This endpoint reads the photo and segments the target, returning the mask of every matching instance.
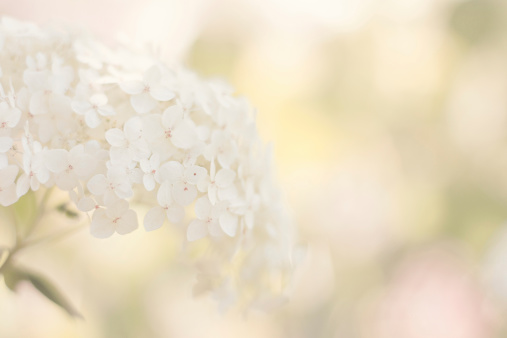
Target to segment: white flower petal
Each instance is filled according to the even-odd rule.
[[[147,191],[152,191],[155,187],[155,180],[152,174],[147,174],[143,176],[143,184]]]
[[[237,197],[238,192],[237,188],[233,185],[231,185],[226,188],[223,188],[217,189],[218,197],[218,199],[222,201],[227,200],[231,200]]]
[[[134,116],[127,120],[124,125],[124,132],[126,139],[130,141],[131,142],[137,141],[142,137],[143,129],[143,123],[142,119],[138,116]]]
[[[43,143],[49,142],[53,137],[56,131],[56,127],[54,121],[53,121],[49,119],[43,119],[41,120],[40,121],[39,128],[38,132],[39,140]]]
[[[112,147],[109,152],[110,153],[110,157],[111,163],[120,165],[124,165],[129,163],[133,160],[131,151],[128,150],[130,149],[119,147]]]
[[[157,200],[160,206],[164,206],[163,207],[171,205],[173,203],[173,199],[171,193],[172,185],[168,182],[164,182],[160,187],[157,194]]]
[[[84,115],[88,110],[92,109],[92,107],[90,103],[86,101],[75,100],[71,102],[71,107],[73,111],[80,115]]]
[[[40,185],[41,182],[35,177],[31,177],[30,182],[30,189],[33,191],[37,191],[39,189]]]
[[[128,81],[119,84],[120,88],[126,93],[131,95],[135,95],[140,93],[144,90],[145,86],[144,82],[138,81]]]
[[[254,225],[254,216],[253,212],[247,212],[244,217],[244,220],[246,225],[248,229],[252,229]]]
[[[194,241],[198,240],[205,237],[208,233],[207,224],[204,222],[200,220],[193,220],[189,225],[187,229],[187,240],[191,242]]]
[[[161,118],[159,114],[152,114],[148,115],[145,115],[142,121],[143,123],[142,129],[144,133],[143,135],[147,140],[151,142],[164,135],[164,130],[161,122]]]
[[[5,207],[14,204],[18,199],[18,197],[16,193],[16,186],[12,183],[9,187],[5,188],[1,191],[0,192],[0,205],[4,206]]]
[[[162,207],[158,206],[149,210],[145,215],[143,223],[146,230],[147,231],[151,231],[155,230],[159,228],[163,225],[166,215],[165,211]]]
[[[161,77],[161,72],[159,66],[155,65],[154,65],[147,70],[146,70],[143,76],[144,82],[151,85],[160,81]]]
[[[216,237],[221,237],[223,234],[223,232],[218,222],[216,221],[214,221],[208,224],[208,230],[211,236]]]
[[[103,195],[103,201],[105,206],[109,206],[112,205],[120,199],[115,192],[114,192],[110,190],[106,190]]]
[[[157,101],[151,97],[152,96],[147,93],[143,93],[132,96],[131,96],[130,100],[131,104],[135,111],[139,114],[144,114],[148,113],[156,107],[157,103]]]
[[[70,98],[64,95],[55,93],[53,93],[48,96],[48,108],[51,113],[54,113],[63,115],[69,113],[71,110],[70,102],[71,102]]]
[[[8,166],[8,158],[6,154],[4,154],[0,153],[0,169],[2,169]]]
[[[143,176],[144,176],[142,170],[138,168],[133,168],[135,169],[129,169],[127,175],[129,179],[132,183],[139,184],[143,183],[142,182]]]
[[[227,150],[220,153],[219,153],[217,157],[218,161],[223,168],[229,168],[231,165],[236,159],[236,152],[232,150]]]
[[[73,170],[76,175],[82,178],[85,178],[92,174],[96,168],[97,164],[97,162],[95,158],[89,155],[85,154],[81,155],[70,164],[73,166]]]
[[[196,131],[198,139],[201,141],[205,141],[209,138],[210,132],[210,131],[209,127],[202,125],[197,127],[196,126]]]
[[[92,198],[88,197],[82,197],[77,204],[78,211],[79,210],[84,212],[88,212],[94,209],[96,205],[96,203]]]
[[[102,106],[106,104],[107,104],[108,101],[107,96],[102,93],[98,93],[93,95],[90,97],[90,103],[96,106]]]
[[[28,191],[30,187],[30,180],[28,175],[24,173],[18,178],[16,186],[16,194],[19,198],[20,197],[26,194]]]
[[[164,86],[160,85],[151,85],[150,88],[150,93],[153,98],[159,101],[168,101],[174,98],[175,96],[174,92]]]
[[[7,125],[9,128],[13,128],[16,127],[20,120],[22,114],[20,110],[17,108],[12,108],[10,109],[10,113],[9,120],[7,121]]]
[[[105,133],[105,137],[107,141],[111,146],[120,147],[126,146],[126,139],[124,134],[123,131],[117,128],[112,128],[114,129],[110,129]]]
[[[201,166],[193,165],[185,169],[184,174],[184,175],[188,182],[193,183],[191,184],[196,184],[200,182],[205,178],[207,174],[207,170]]]
[[[212,158],[210,164],[210,177],[213,181],[214,180],[216,173],[216,167],[215,163],[214,158]]]
[[[172,183],[177,181],[181,179],[183,177],[184,169],[183,165],[181,163],[174,161],[170,161],[161,166],[159,170],[163,181],[167,180],[168,181]]]
[[[88,190],[94,195],[98,196],[103,195],[106,190],[107,180],[105,176],[101,174],[97,174],[88,181],[87,186]]]
[[[35,93],[31,96],[30,101],[29,107],[31,115],[40,115],[48,113],[48,98],[46,94],[44,92],[40,91]]]
[[[148,159],[142,159],[139,163],[141,168],[144,173],[149,173],[152,169],[150,162]]]
[[[191,123],[187,121],[183,121],[177,125],[172,133],[171,141],[175,146],[179,148],[186,149],[191,148],[195,143],[197,139],[197,134],[194,127]]]
[[[143,139],[139,139],[139,140],[132,144],[131,144],[129,149],[131,152],[133,156],[132,160],[137,161],[141,161],[139,160],[147,158],[151,155],[151,150],[150,146],[147,142],[147,141]]]
[[[211,184],[208,188],[208,197],[212,205],[215,205],[217,201],[217,195],[218,189],[216,185],[215,184]]]
[[[160,165],[160,156],[157,152],[150,157],[150,165],[152,169],[158,169]]]
[[[217,174],[215,180],[216,183],[219,188],[223,188],[227,187],[232,184],[236,176],[235,172],[229,169],[221,169]]]
[[[116,114],[114,109],[112,106],[108,105],[104,105],[100,107],[97,110],[98,113],[103,116],[111,116]]]
[[[207,197],[201,197],[196,201],[195,208],[195,213],[198,219],[202,220],[206,220],[210,215],[211,211],[211,204]]]
[[[133,195],[132,185],[128,179],[128,176],[125,175],[120,183],[116,185],[116,187],[114,191],[119,198],[124,199],[131,198]]]
[[[77,205],[78,201],[78,193],[74,190],[70,190],[69,193],[69,198],[73,203]],[[79,190],[81,195],[81,189],[78,188],[77,190]]]
[[[127,201],[122,199],[119,199],[107,207],[106,212],[107,216],[112,219],[121,218],[129,209],[129,205]]]
[[[87,125],[88,126],[93,129],[94,128],[98,127],[100,125],[101,121],[97,113],[93,110],[89,110],[85,115],[85,121]]]
[[[197,189],[192,185],[181,182],[176,182],[173,186],[172,191],[172,195],[176,203],[180,204],[181,206],[185,206],[190,204],[194,201],[197,196]]]
[[[205,178],[197,183],[196,186],[200,192],[207,192],[209,187],[211,183],[210,184],[210,179],[209,177],[205,177]]]
[[[129,209],[121,218],[118,222],[116,226],[116,232],[120,234],[120,235],[124,235],[129,233],[137,229],[138,228],[138,224],[137,215],[134,210]]]
[[[162,123],[165,129],[166,128],[173,128],[177,122],[181,121],[183,117],[183,111],[180,106],[176,105],[174,105],[165,109],[162,116]]]
[[[104,209],[97,209],[94,213],[92,217],[92,221],[90,227],[90,231],[91,235],[97,238],[107,238],[111,236],[115,231],[116,226],[109,217],[108,218]]]
[[[233,237],[236,235],[238,224],[238,217],[226,211],[221,214],[219,218],[219,223],[222,229],[228,236]]]
[[[13,145],[13,140],[11,137],[7,137],[3,136],[5,137],[0,137],[0,153],[4,153],[11,149],[11,148]]]
[[[79,183],[77,178],[75,174],[71,173],[63,172],[58,175],[57,176],[55,180],[57,185],[60,189],[68,191],[74,189],[78,184]]]
[[[4,189],[14,184],[14,182],[18,173],[19,169],[16,165],[10,165],[0,170],[0,188]]]

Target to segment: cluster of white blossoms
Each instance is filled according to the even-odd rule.
[[[90,232],[95,237],[106,238],[116,233],[124,235],[138,229],[140,219],[147,231],[156,230],[166,223],[183,230],[182,240],[201,243],[205,249],[199,259],[196,291],[211,291],[223,302],[267,303],[283,290],[284,279],[291,271],[291,230],[277,189],[271,178],[270,152],[258,139],[255,122],[255,113],[246,100],[232,95],[233,90],[221,81],[200,79],[192,72],[181,67],[170,68],[155,58],[121,47],[111,50],[85,34],[47,28],[3,18],[0,27],[0,205],[9,206],[30,190],[53,187],[66,191],[79,210],[91,216]],[[148,210],[139,215],[137,210]]]

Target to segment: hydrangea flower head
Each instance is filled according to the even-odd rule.
[[[170,68],[159,60],[124,47],[109,49],[88,36],[45,29],[4,18],[0,26],[0,66],[2,70],[0,80],[0,205],[9,206],[30,190],[53,187],[67,192],[78,209],[91,215],[90,233],[97,238],[106,238],[116,234],[125,235],[138,229],[140,222],[146,231],[153,231],[165,225],[182,229],[182,241],[204,243],[208,249],[198,260],[198,280],[196,291],[209,291],[223,299],[232,299],[258,305],[281,291],[276,289],[273,276],[280,278],[290,272],[290,225],[283,211],[284,207],[271,177],[269,160],[266,149],[257,137],[254,111],[244,98],[233,96],[229,86],[220,81],[204,80],[182,67]],[[148,210],[143,214],[137,214],[140,209]]]

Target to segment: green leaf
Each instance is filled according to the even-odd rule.
[[[27,273],[28,279],[32,284],[38,290],[49,299],[62,308],[70,315],[74,317],[82,318],[82,316],[73,306],[63,294],[48,280],[44,277],[40,275],[32,273]]]
[[[66,203],[62,203],[64,204],[60,204],[57,208],[58,211],[64,214],[69,218],[71,218],[73,219],[78,217],[79,215],[78,213],[74,211],[69,209]]]
[[[7,248],[4,247],[0,248],[0,270],[5,263],[6,262],[9,255],[10,250]]]
[[[6,285],[11,291],[16,292],[16,289],[19,282],[25,279],[25,274],[21,271],[15,268],[8,262],[4,268],[3,269],[4,281]]]
[[[82,316],[54,284],[45,277],[39,274],[17,267],[15,267],[9,264],[4,271],[4,279],[6,284],[12,291],[16,291],[16,288],[19,282],[26,281],[30,283],[41,293],[47,298],[60,307],[73,317],[83,318]]]

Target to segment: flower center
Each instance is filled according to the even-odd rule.
[[[118,217],[114,219],[113,222],[114,224],[118,224],[116,223],[122,218]]]

